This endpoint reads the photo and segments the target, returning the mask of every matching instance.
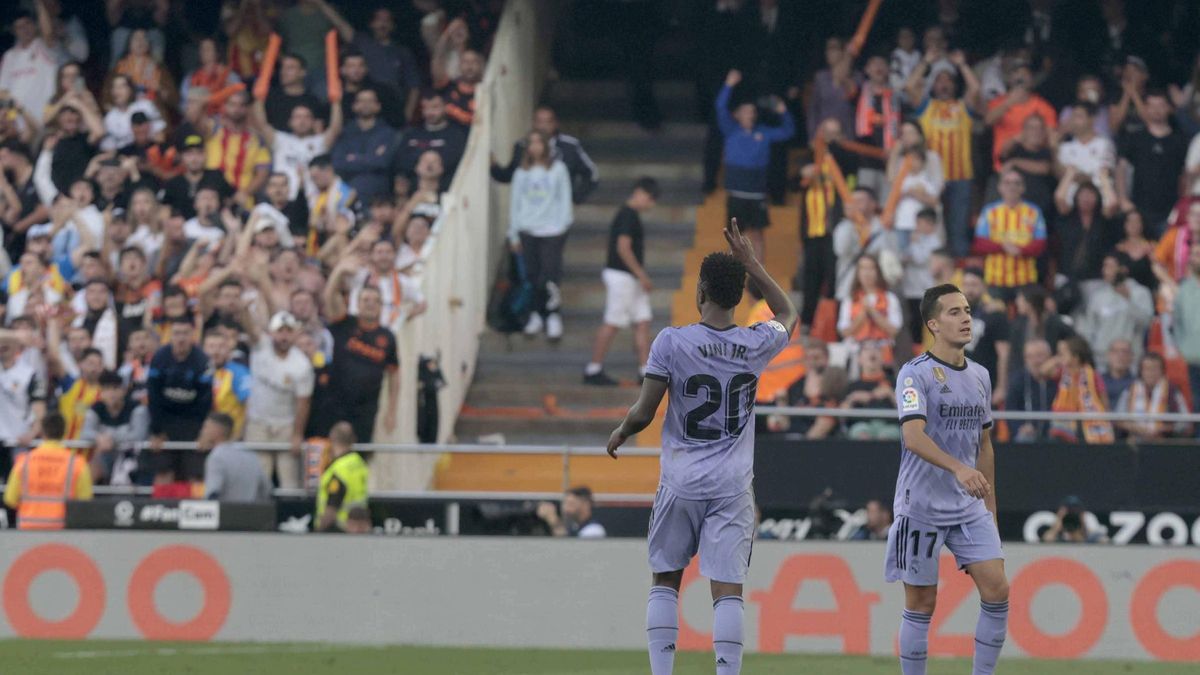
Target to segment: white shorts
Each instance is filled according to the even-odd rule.
[[[649,294],[643,289],[638,279],[628,272],[607,268],[602,271],[602,279],[606,288],[606,300],[603,320],[605,324],[621,328],[627,328],[632,324],[649,322],[652,317]]]

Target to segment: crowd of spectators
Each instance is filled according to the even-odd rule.
[[[703,20],[726,31],[729,43],[704,55],[697,90],[710,93],[712,139],[724,139],[724,177],[731,212],[752,229],[766,227],[769,202],[797,204],[804,254],[795,278],[803,296],[801,348],[822,353],[819,372],[793,367],[794,385],[759,402],[889,408],[887,383],[899,366],[930,341],[914,311],[922,289],[943,282],[959,284],[971,304],[975,326],[968,354],[992,373],[995,407],[1016,411],[1164,413],[1194,411],[1200,400],[1200,110],[1197,91],[1200,9],[1190,2],[1162,2],[1145,12],[1122,0],[1037,0],[976,4],[952,1],[887,5],[868,32],[848,39],[865,3],[783,3],[772,0],[707,2]],[[1193,425],[1157,422],[1083,423],[1030,421],[1000,425],[1001,438],[1099,443],[1127,437],[1143,440],[1191,437]],[[890,423],[772,418],[761,420],[766,429],[823,437],[888,438],[896,434]],[[824,46],[821,54],[780,59],[776,43]],[[706,156],[706,189],[715,187],[716,166],[711,141]]]
[[[0,296],[0,476],[41,432],[48,410],[65,418],[63,440],[84,442],[97,484],[154,485],[157,494],[193,494],[209,463],[213,493],[258,494],[262,484],[242,476],[247,455],[224,447],[239,440],[284,443],[292,452],[258,453],[265,476],[284,488],[311,482],[312,468],[299,451],[305,438],[326,437],[337,422],[349,423],[344,435],[369,443],[377,426],[389,432],[397,428],[396,407],[378,401],[396,402],[400,386],[395,327],[426,310],[420,283],[430,230],[466,143],[487,52],[503,3],[469,0],[342,4],[350,18],[325,0],[230,0],[219,5],[168,0],[112,0],[98,4],[27,0],[6,11],[13,40],[0,61],[0,223],[3,227]],[[262,83],[273,35],[281,42],[270,81]],[[199,441],[200,451],[163,451],[163,443]]]

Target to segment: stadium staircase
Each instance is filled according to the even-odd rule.
[[[582,368],[589,359],[593,337],[603,315],[604,289],[599,277],[605,261],[609,222],[638,176],[651,174],[663,185],[658,207],[646,215],[646,266],[656,285],[651,297],[655,315],[652,331],[698,320],[695,308],[695,278],[704,254],[724,247],[725,195],[720,191],[704,199],[701,192],[704,125],[692,119],[694,89],[689,81],[658,81],[655,93],[668,118],[660,131],[650,134],[629,121],[622,81],[559,81],[548,86],[547,99],[559,112],[563,131],[578,136],[599,168],[601,184],[585,204],[575,208],[575,221],[566,248],[566,267],[563,287],[565,334],[559,345],[549,345],[544,337],[506,336],[491,331],[482,338],[476,374],[459,418],[455,434],[459,442],[601,447],[637,394],[636,363],[630,332],[620,333],[605,365],[610,375],[621,380],[619,387],[591,387],[581,384]],[[564,488],[562,457],[512,454],[448,455],[439,465],[434,481],[437,489],[472,491],[556,491]],[[653,493],[657,482],[658,459],[628,457],[617,463],[605,457],[571,457],[569,483],[586,484],[599,493]],[[769,269],[782,281],[793,276],[798,253],[795,206],[773,208],[766,256]],[[662,416],[635,441],[638,446],[658,447]],[[740,309],[739,320],[749,312],[748,301]]]

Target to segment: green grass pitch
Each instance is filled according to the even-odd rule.
[[[310,644],[153,643],[126,641],[62,641],[0,640],[0,667],[4,672],[25,675],[159,675],[166,673],[189,675],[265,675],[372,674],[459,675],[482,673],[494,675],[643,675],[649,671],[644,652],[612,651],[425,648],[421,647],[370,647]],[[826,675],[894,675],[899,671],[895,660],[886,658],[797,655],[748,655],[742,668],[746,675],[792,675],[803,673]],[[1089,662],[1084,666],[1073,662],[1002,659],[999,672],[1005,675],[1027,674],[1032,675],[1180,675],[1196,672],[1196,664],[1162,664],[1119,662]],[[714,672],[711,655],[703,653],[680,653],[674,671],[680,675],[700,675]],[[971,670],[968,661],[932,660],[929,675],[960,675]]]

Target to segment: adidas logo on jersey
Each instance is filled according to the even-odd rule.
[[[947,394],[952,393],[950,388],[947,384],[943,384],[940,390],[941,394]]]

